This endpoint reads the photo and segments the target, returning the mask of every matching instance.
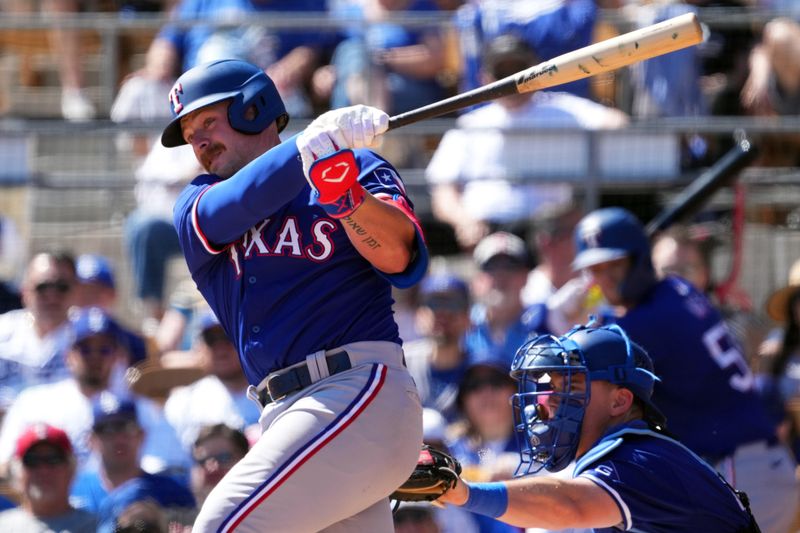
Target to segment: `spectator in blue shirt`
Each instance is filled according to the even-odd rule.
[[[74,506],[96,513],[103,511],[101,521],[106,524],[112,523],[124,505],[133,501],[127,499],[128,495],[146,493],[162,505],[194,508],[194,499],[187,487],[167,476],[147,473],[140,467],[139,454],[145,434],[138,420],[136,405],[132,400],[102,393],[93,403],[94,422],[92,428],[91,445],[99,460],[97,471],[83,471],[77,478],[72,489],[70,499]]]

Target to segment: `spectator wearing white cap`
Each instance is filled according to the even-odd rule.
[[[71,443],[66,433],[60,429],[44,424],[37,424],[26,428],[15,442],[14,457],[13,481],[21,495],[21,503],[19,507],[0,512],[0,530],[8,532],[56,532],[90,533],[96,530],[96,517],[91,513],[73,508],[68,499],[70,485],[75,475],[76,463]]]
[[[521,292],[527,281],[529,269],[529,256],[525,241],[513,234],[506,232],[497,232],[484,237],[475,248],[473,258],[478,270],[472,281],[472,294],[475,301],[471,315],[471,326],[466,338],[466,348],[471,357],[503,359],[510,363],[518,347],[533,333],[532,329],[533,317],[526,310],[521,297]]]
[[[94,307],[81,310],[70,318],[75,335],[74,341],[66,356],[66,363],[71,376],[55,383],[31,387],[21,392],[9,408],[0,431],[0,462],[5,463],[12,458],[15,441],[28,425],[36,423],[46,423],[59,426],[68,434],[73,445],[79,468],[85,468],[91,465],[89,439],[93,422],[92,400],[109,389],[111,373],[119,350],[119,336],[117,323],[100,308]],[[178,443],[177,437],[164,418],[159,406],[152,401],[135,397],[139,419],[147,434],[143,448],[142,468],[153,473],[170,468],[183,468],[188,472],[189,458]]]

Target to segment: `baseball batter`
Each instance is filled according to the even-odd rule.
[[[391,285],[405,288],[415,283],[427,270],[427,251],[413,209],[396,170],[376,154],[365,149],[388,127],[388,116],[377,109],[359,106],[326,112],[299,135],[281,143],[279,134],[289,119],[273,82],[257,67],[238,60],[224,60],[194,67],[179,78],[169,94],[174,118],[163,132],[162,143],[168,147],[189,143],[207,173],[196,178],[183,192],[175,204],[174,220],[192,277],[237,348],[252,396],[262,404],[262,437],[209,495],[195,523],[193,531],[393,531],[388,495],[405,480],[415,466],[422,438],[421,407],[415,386],[404,366],[401,342],[392,313]]]

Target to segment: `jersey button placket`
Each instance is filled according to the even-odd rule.
[[[255,276],[250,276],[248,279],[248,283],[251,284],[255,284],[255,283],[257,279]]]
[[[256,325],[251,327],[251,331],[254,333],[259,333],[261,329],[260,326]]]

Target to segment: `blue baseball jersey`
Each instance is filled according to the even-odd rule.
[[[402,209],[417,227],[414,257],[405,272],[389,276],[375,269],[353,246],[340,221],[332,218],[312,200],[312,192],[304,177],[294,137],[271,149],[226,181],[212,175],[201,175],[185,188],[175,204],[174,221],[191,275],[238,351],[244,372],[251,384],[259,384],[269,373],[303,360],[308,354],[359,341],[385,341],[401,343],[392,310],[391,284],[407,288],[419,280],[427,268],[427,251],[402,181],[391,164],[369,150],[355,150],[360,169],[359,181],[369,193]]]
[[[693,451],[710,460],[715,460],[730,454],[742,443],[775,439],[775,427],[758,396],[755,380],[735,339],[710,301],[685,280],[675,277],[668,277],[657,284],[638,305],[616,320],[632,339],[645,348],[653,361],[656,373],[661,380],[655,384],[653,400],[666,416],[668,429]]]
[[[737,496],[710,466],[679,442],[651,430],[640,420],[613,428],[577,462],[573,475],[591,480],[607,492],[618,506],[623,519],[622,523],[613,528],[595,528],[596,532],[627,530],[653,533],[740,532],[749,530],[750,517]]]
[[[169,512],[181,509],[189,512],[195,510],[196,502],[194,497],[188,488],[169,477],[156,474],[142,473],[141,475],[125,482],[115,489],[107,493],[105,497],[100,501],[97,513],[99,533],[110,533],[114,531],[117,519],[133,502],[152,500],[161,508]]]

